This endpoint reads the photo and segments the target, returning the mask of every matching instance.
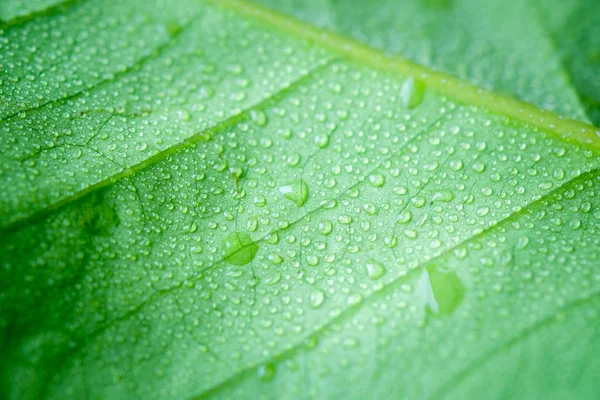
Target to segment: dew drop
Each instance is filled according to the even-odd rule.
[[[275,374],[275,369],[274,365],[270,364],[263,364],[265,365],[260,365],[257,370],[257,374],[260,380],[264,381],[268,381],[272,380]]]
[[[224,258],[229,264],[239,266],[245,265],[251,262],[254,258],[259,248],[258,244],[254,242],[249,234],[244,232],[234,232],[226,236],[224,240],[223,239]]]
[[[396,222],[398,224],[405,224],[411,221],[412,219],[412,215],[411,211],[407,210],[403,210],[399,215]]]
[[[437,192],[433,195],[432,200],[433,203],[438,202],[449,202],[453,200],[454,199],[454,195],[452,191],[448,190],[444,190]]]
[[[321,135],[323,134],[319,135],[316,135],[314,141],[315,139],[315,144],[320,148],[326,148],[329,143],[329,137],[326,135]]]
[[[383,276],[385,274],[386,270],[384,265],[376,260],[372,259],[368,260],[366,264],[366,268],[368,276],[371,280],[377,280]]]
[[[424,83],[416,80],[412,77],[408,77],[404,82],[401,87],[400,96],[402,103],[405,108],[412,109],[418,106],[422,103],[424,96],[426,87]]]
[[[374,174],[369,176],[369,183],[374,187],[378,188],[383,187],[385,183],[385,179],[383,175],[381,174]]]
[[[486,167],[484,163],[479,161],[477,161],[472,164],[472,168],[475,172],[480,173],[484,172]]]
[[[308,186],[304,180],[299,180],[293,183],[280,187],[279,190],[283,196],[292,201],[299,207],[303,206],[306,202],[308,198]]]
[[[320,307],[323,303],[325,298],[325,294],[320,290],[315,290],[311,292],[309,299],[309,303],[312,308],[316,308]]]
[[[417,291],[422,295],[425,302],[425,308],[432,314],[438,316],[446,316],[452,313],[462,302],[466,289],[459,277],[454,271],[433,265],[429,265],[421,276]]]
[[[319,223],[319,227],[318,228],[320,233],[325,236],[329,235],[332,231],[333,229],[333,225],[331,221],[327,220],[324,220]]]
[[[266,126],[268,121],[267,118],[266,114],[262,111],[258,110],[251,110],[250,115],[252,120],[257,126],[262,127]]]

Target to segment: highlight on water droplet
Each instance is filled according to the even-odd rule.
[[[249,234],[244,232],[233,232],[224,238],[223,242],[224,258],[229,264],[237,266],[242,266],[251,262],[254,258],[259,248],[258,244],[254,242]]]
[[[402,85],[400,94],[401,102],[405,108],[412,109],[420,105],[423,101],[426,88],[425,84],[423,82],[416,80],[412,77],[408,77]]]
[[[366,268],[368,276],[371,280],[377,280],[383,276],[385,274],[386,270],[385,266],[381,263],[380,262],[373,259],[369,259],[366,264]]]
[[[329,220],[322,220],[319,224],[318,229],[320,234],[321,234],[325,236],[329,235],[333,230],[333,225],[331,221]]]
[[[309,303],[312,308],[317,308],[321,306],[325,298],[325,295],[323,291],[317,289],[313,291],[312,291],[309,298]]]
[[[430,265],[424,270],[419,278],[416,291],[420,294],[422,300],[425,308],[430,315],[440,316],[445,316],[449,315],[459,306],[463,299],[466,289],[462,282],[455,271],[442,267],[434,265]]]
[[[329,142],[329,137],[328,135],[320,134],[318,135],[316,135],[314,139],[315,140],[315,144],[320,148],[324,148],[328,146]]]
[[[374,187],[379,188],[384,186],[385,182],[385,177],[381,174],[374,174],[369,176],[369,183]]]
[[[303,206],[306,202],[308,198],[308,186],[305,181],[300,179],[300,180],[294,182],[279,188],[280,193],[285,197],[293,202],[299,207]]]
[[[437,192],[433,195],[432,200],[433,203],[438,202],[449,202],[453,200],[454,198],[454,194],[452,191],[448,190],[444,190]]]
[[[412,219],[412,214],[410,210],[406,210],[401,211],[396,221],[397,224],[405,224],[411,221]]]
[[[272,380],[275,374],[275,366],[272,364],[262,364],[264,365],[260,365],[257,369],[257,374],[259,379],[263,381],[268,381]]]
[[[260,127],[262,127],[266,126],[268,121],[265,112],[260,110],[252,110],[250,113],[251,118],[256,125]]]

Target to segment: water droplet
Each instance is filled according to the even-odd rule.
[[[265,197],[262,195],[258,195],[253,198],[253,202],[257,207],[261,207],[265,206],[267,202]]]
[[[284,260],[283,259],[280,255],[276,253],[273,253],[268,256],[268,260],[274,265],[278,265],[282,264]]]
[[[416,239],[418,235],[417,231],[416,231],[412,229],[406,229],[404,232],[405,236],[409,239]]]
[[[352,222],[352,218],[350,216],[346,215],[342,215],[338,217],[338,221],[342,224],[347,225],[351,223]]]
[[[249,234],[244,232],[234,232],[226,236],[224,240],[223,239],[224,259],[230,264],[240,266],[250,263],[254,258],[259,248],[256,242],[254,242]]]
[[[299,180],[293,183],[280,187],[279,190],[283,196],[292,201],[299,207],[303,206],[306,202],[308,198],[308,186],[304,180]]]
[[[453,200],[454,198],[454,194],[452,191],[448,190],[444,190],[437,192],[433,195],[432,200],[433,203],[438,202],[449,202]]]
[[[411,199],[411,203],[416,207],[419,208],[423,207],[426,203],[426,200],[424,196],[422,196],[418,195]]]
[[[490,211],[489,207],[482,207],[478,209],[477,210],[476,212],[478,216],[482,217],[486,216],[489,212]]]
[[[486,170],[485,169],[486,167],[484,163],[479,161],[477,161],[472,164],[472,169],[476,172],[481,173]]]
[[[384,186],[385,182],[385,177],[381,174],[374,174],[369,176],[369,182],[371,186],[379,188]]]
[[[349,306],[353,306],[361,303],[364,299],[364,297],[360,294],[352,294],[354,295],[350,295],[347,299],[347,303]]]
[[[405,224],[411,221],[412,219],[412,215],[411,211],[407,210],[403,210],[399,215],[396,222],[398,223],[396,224]]]
[[[386,270],[384,265],[376,260],[371,259],[367,261],[366,266],[368,277],[372,280],[376,280],[380,278],[385,274]]]
[[[400,95],[403,106],[407,108],[412,109],[418,106],[422,103],[424,96],[426,87],[424,83],[416,80],[412,77],[408,77],[404,82],[401,88]]]
[[[268,381],[272,380],[275,374],[275,369],[274,365],[270,364],[263,364],[265,365],[260,365],[257,370],[257,373],[260,380],[264,381]]]
[[[314,139],[317,146],[321,148],[326,148],[329,143],[329,138],[327,135],[319,134],[321,135],[316,135]]]
[[[251,118],[256,125],[260,127],[262,127],[266,126],[268,121],[267,118],[266,114],[262,111],[258,110],[252,110],[250,113]]]
[[[458,171],[463,168],[463,162],[459,160],[452,160],[451,162],[450,160],[449,166],[452,171]]]
[[[322,305],[325,298],[325,294],[320,290],[315,290],[311,292],[309,300],[310,306],[313,308],[317,308],[321,306]]]
[[[456,273],[452,270],[432,265],[430,265],[422,273],[417,284],[417,291],[421,296],[425,307],[428,312],[437,316],[446,316],[450,314],[459,306],[463,299],[466,290],[462,282]]]
[[[319,223],[319,227],[318,228],[320,233],[325,236],[329,235],[332,231],[333,229],[333,225],[331,221],[327,220],[324,220]]]

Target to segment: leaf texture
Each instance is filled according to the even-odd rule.
[[[2,390],[10,399],[321,398],[594,398],[598,393],[600,209],[600,185],[597,128],[485,90],[302,23],[259,6],[236,0],[171,2],[167,1],[78,2],[8,24],[2,34],[1,132],[2,151],[0,323]],[[584,110],[577,101],[561,111]],[[575,92],[564,93],[567,104]]]

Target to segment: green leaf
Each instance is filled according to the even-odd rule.
[[[3,347],[0,388],[8,399],[323,398],[597,398],[598,391],[600,328],[600,176],[599,129],[587,124],[577,96],[581,89],[569,85],[538,53],[519,53],[518,62],[500,50],[476,56],[464,48],[464,58],[473,69],[517,65],[548,87],[515,74],[501,77],[516,86],[486,85],[582,120],[569,120],[547,110],[484,89],[244,1],[93,0],[25,11],[8,18],[0,36],[0,152],[0,227],[0,339]],[[327,23],[331,6],[316,1],[323,12],[315,23]],[[520,35],[535,50],[542,35]],[[559,33],[564,22],[555,15],[550,28]],[[419,6],[411,15],[417,20],[428,16]],[[559,50],[547,54],[561,67]],[[557,108],[541,102],[555,94]],[[503,13],[488,18],[501,27]],[[431,2],[425,7],[444,8],[445,2]],[[349,19],[355,8],[341,5]],[[580,64],[571,71],[592,71]],[[393,26],[383,18],[379,27]]]

